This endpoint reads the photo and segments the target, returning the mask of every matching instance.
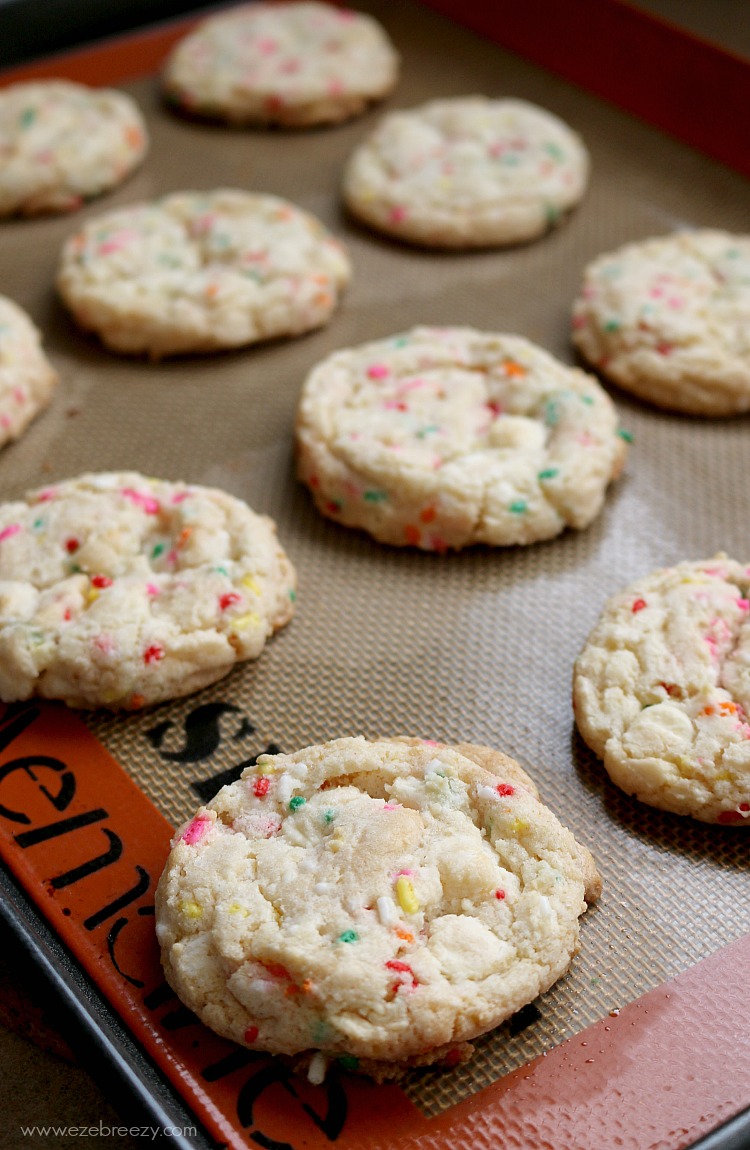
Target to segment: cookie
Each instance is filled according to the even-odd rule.
[[[466,248],[500,246],[531,240],[550,230],[584,195],[588,176],[588,155],[580,138],[557,116],[522,100],[491,100],[479,96],[431,101],[419,107],[386,115],[370,137],[353,154],[344,173],[343,196],[350,211],[367,225],[410,243],[445,248]]]
[[[237,662],[258,657],[271,633],[286,624],[293,613],[295,572],[277,540],[274,521],[254,513],[245,503],[217,489],[144,478],[135,472],[88,474],[30,494],[24,500],[0,505],[0,699],[7,703],[37,695],[62,700],[72,707],[134,709],[191,693],[226,675]]]
[[[525,544],[555,536],[567,526],[583,529],[600,511],[607,486],[622,468],[628,445],[618,432],[615,407],[594,378],[562,363],[520,336],[481,333],[471,329],[418,327],[407,333],[333,354],[312,370],[304,385],[297,417],[298,474],[311,490],[319,511],[346,526],[363,528],[381,542],[438,551],[480,543],[499,545]]]
[[[58,377],[42,350],[39,332],[22,309],[5,297],[0,296],[0,446],[19,437],[34,418],[50,402]]]
[[[724,416],[750,410],[750,236],[739,236],[716,230],[683,231],[627,245],[595,260],[585,271],[582,291],[574,306],[572,339],[584,358],[612,382],[660,408],[704,416]]]
[[[76,210],[87,200],[120,185],[144,159],[148,146],[146,126],[135,102],[123,92],[107,89],[95,89],[63,80],[50,80],[15,84],[0,91],[0,215],[58,213]]]
[[[225,189],[207,193],[181,192],[156,201],[119,210],[91,220],[64,245],[57,281],[60,294],[81,328],[95,331],[109,349],[124,354],[148,354],[154,359],[176,354],[235,348],[271,338],[304,333],[327,323],[350,276],[350,265],[343,247],[313,215],[277,197]]]
[[[585,741],[602,760],[613,782],[627,793],[652,806],[706,822],[750,828],[750,567],[718,554],[714,559],[658,570],[610,599],[575,664],[574,702],[577,725]]]
[[[359,739],[344,738],[287,755],[263,756],[177,832],[157,893],[157,930],[167,980],[184,1003],[215,1031],[251,1049],[305,1058],[312,1078],[319,1081],[331,1059],[381,1079],[400,1075],[408,1066],[460,1059],[463,1045],[496,1026],[547,989],[565,972],[578,946],[578,916],[585,910],[584,881],[575,838],[514,776],[512,782],[489,771],[456,749],[439,744]]]
[[[163,78],[166,97],[190,113],[220,119],[236,125],[303,127],[340,122],[362,113],[370,102],[384,98],[396,83],[400,59],[382,27],[369,16],[323,3],[305,2],[280,5],[263,3],[248,4],[208,19],[177,45],[167,62]]]

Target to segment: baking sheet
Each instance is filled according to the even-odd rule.
[[[570,702],[571,664],[608,595],[654,567],[724,551],[749,560],[746,501],[749,420],[711,422],[661,414],[616,394],[623,424],[636,438],[625,473],[592,528],[525,549],[471,551],[443,557],[388,549],[320,518],[293,477],[291,429],[301,382],[309,368],[330,351],[427,322],[522,333],[570,363],[569,310],[584,265],[599,252],[683,225],[746,230],[750,197],[743,178],[414,4],[362,4],[384,22],[404,55],[403,80],[386,107],[409,106],[435,96],[479,93],[527,98],[553,110],[581,132],[592,154],[592,184],[584,204],[555,232],[537,243],[505,251],[453,256],[409,249],[369,234],[344,217],[336,193],[345,157],[374,124],[381,110],[337,129],[304,133],[241,132],[179,119],[162,106],[152,79],[125,85],[148,115],[153,148],[144,168],[126,186],[70,218],[3,223],[0,229],[0,290],[27,308],[40,326],[63,381],[52,408],[0,457],[0,496],[89,470],[131,468],[168,478],[219,485],[273,516],[301,578],[297,617],[260,658],[198,696],[133,716],[88,715],[89,725],[168,817],[179,822],[229,772],[273,743],[285,750],[346,734],[410,733],[452,741],[472,740],[501,747],[533,774],[551,807],[595,853],[606,883],[602,901],[583,921],[582,948],[569,975],[516,1021],[480,1041],[474,1062],[450,1072],[421,1071],[406,1082],[410,1097],[429,1115],[451,1105],[749,930],[746,839],[737,829],[708,827],[650,810],[619,794],[574,732]],[[328,328],[303,338],[231,354],[151,364],[114,357],[73,327],[51,289],[60,243],[85,217],[174,190],[234,186],[284,195],[316,213],[348,243],[355,267],[353,284]]]

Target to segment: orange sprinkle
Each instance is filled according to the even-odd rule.
[[[305,979],[301,987],[301,992],[305,994],[309,994],[313,987],[313,982],[309,979]]]
[[[125,133],[126,140],[135,150],[141,147],[143,140],[142,134],[139,128],[135,125],[131,125],[126,128]]]
[[[420,519],[423,523],[427,524],[433,521],[436,517],[436,510],[432,505],[422,510],[420,514]]]
[[[524,366],[513,360],[506,360],[503,365],[503,369],[506,375],[507,376],[521,378],[527,374],[527,370]]]
[[[144,706],[145,701],[145,697],[140,694],[134,694],[131,698],[130,703],[130,707],[134,709],[138,709]]]
[[[414,935],[403,927],[397,927],[395,931],[398,937],[410,944],[414,942]]]
[[[405,525],[404,532],[406,542],[411,545],[418,545],[420,540],[420,533],[419,528],[413,525]]]
[[[734,714],[737,710],[736,704],[732,702],[728,702],[724,701],[719,704],[719,710],[722,715]]]
[[[314,299],[314,303],[322,307],[328,307],[332,302],[332,298],[330,294],[326,292],[319,292]]]
[[[205,295],[209,298],[215,298],[219,291],[219,285],[215,283],[212,283],[206,286]]]
[[[285,997],[292,997],[297,996],[300,992],[300,988],[294,984],[289,984],[285,989]]]
[[[715,709],[713,705],[707,705],[700,714],[707,715],[711,715],[715,713]]]
[[[193,527],[186,527],[182,529],[175,546],[180,547],[184,546],[188,541],[193,533]]]

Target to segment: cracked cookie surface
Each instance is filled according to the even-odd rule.
[[[155,359],[168,355],[235,348],[276,337],[301,334],[326,324],[350,275],[350,264],[343,247],[313,215],[278,197],[222,188],[212,192],[184,192],[96,217],[68,240],[63,249],[57,280],[62,298],[82,328],[95,331],[110,350],[127,354],[148,354]]]
[[[309,1056],[313,1074],[321,1061],[339,1058],[376,1078],[397,1075],[409,1064],[434,1062],[496,1025],[551,986],[567,968],[578,945],[578,923],[592,871],[585,879],[579,844],[524,784],[524,772],[497,775],[479,764],[509,762],[486,748],[454,748],[431,742],[345,738],[287,755],[262,756],[177,833],[157,893],[157,929],[167,979],[185,1004],[213,1029],[245,1046],[278,1054]]]
[[[169,98],[190,113],[226,120],[237,125],[300,127],[344,121],[363,112],[369,103],[385,96],[397,81],[399,58],[382,27],[372,17],[344,8],[312,1],[280,4],[251,3],[210,18],[177,45],[167,62],[162,83]]]
[[[554,114],[523,100],[493,100],[478,96],[431,101],[422,106],[388,114],[353,154],[345,170],[343,188],[345,202],[354,215],[373,228],[411,243],[455,249],[512,244],[534,239],[548,231],[583,197],[588,179],[589,157],[580,137]]]
[[[695,230],[633,243],[598,258],[586,269],[582,289],[573,309],[573,341],[584,357],[608,379],[641,398],[666,409],[707,416],[722,416],[750,410],[750,237],[713,230]]]
[[[750,567],[720,555],[711,560],[684,563],[657,571],[610,599],[575,664],[574,697],[576,720],[583,738],[603,762],[614,783],[647,804],[712,823],[750,827]]]
[[[120,184],[142,162],[148,147],[147,129],[136,103],[125,93],[109,89],[96,89],[65,81],[55,80],[11,85],[0,93],[0,215],[68,212],[79,208],[84,202]]]
[[[269,635],[288,621],[293,611],[295,572],[278,542],[273,521],[250,510],[245,503],[217,489],[151,479],[127,472],[84,475],[29,494],[25,500],[0,505],[0,699],[7,703],[37,695],[62,700],[74,707],[136,708],[191,693],[223,677],[237,662],[258,657]]]
[[[363,528],[381,542],[438,551],[480,543],[500,545],[525,544],[555,536],[567,527],[584,528],[601,510],[608,484],[621,472],[628,446],[618,431],[615,407],[595,378],[565,365],[522,337],[482,333],[466,328],[418,328],[391,338],[334,353],[312,370],[304,385],[297,417],[298,468],[320,511],[343,525]]]

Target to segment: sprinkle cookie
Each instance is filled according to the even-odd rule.
[[[384,118],[371,136],[355,151],[345,171],[343,193],[346,204],[355,216],[375,229],[411,243],[446,248],[467,248],[508,245],[533,239],[547,232],[584,195],[588,174],[588,156],[581,139],[556,116],[525,101],[467,97],[433,101],[411,110],[392,113]]]
[[[157,891],[157,929],[166,977],[181,1000],[215,1031],[251,1049],[302,1057],[312,1081],[321,1081],[331,1060],[381,1079],[398,1076],[410,1065],[461,1061],[470,1040],[496,1026],[547,989],[565,972],[578,946],[578,917],[585,909],[585,885],[576,840],[518,780],[496,775],[471,759],[471,747],[345,738],[287,755],[263,756],[178,832]]]
[[[37,695],[62,700],[72,707],[134,709],[193,692],[228,674],[236,662],[257,658],[271,633],[286,624],[293,613],[295,574],[278,542],[272,519],[255,514],[241,501],[217,489],[147,479],[136,473],[88,474],[30,494],[25,500],[0,505],[0,699],[7,703]]]
[[[180,193],[94,218],[64,245],[58,277],[58,291],[82,328],[95,331],[110,350],[127,354],[148,354],[154,359],[181,353],[216,351],[315,329],[327,323],[350,276],[350,264],[343,248],[314,216],[278,197],[225,189],[207,193]]]
[[[67,212],[79,208],[85,201],[117,186],[142,162],[148,147],[147,129],[135,102],[123,92],[106,89],[94,89],[66,81],[55,80],[16,84],[0,91],[0,215],[55,213]]]
[[[163,82],[167,97],[189,113],[221,119],[237,125],[303,127],[340,122],[362,113],[369,103],[387,95],[397,81],[399,58],[382,27],[371,17],[329,4],[308,2],[279,4],[252,3],[208,19],[176,46],[166,65]]]
[[[42,350],[39,333],[24,311],[9,299],[0,296],[0,446],[19,437],[34,418],[50,402],[58,377]]]
[[[705,416],[724,416],[750,410],[750,236],[737,236],[714,230],[677,233],[631,244],[597,259],[586,269],[582,291],[573,310],[573,341],[585,359],[615,384],[662,408]]]
[[[627,793],[652,806],[708,822],[750,828],[750,568],[719,554],[712,560],[682,563],[644,578],[610,600],[577,661],[574,678],[574,701],[577,725],[585,741],[602,760],[612,780]]]
[[[333,354],[314,369],[305,382],[297,417],[298,469],[322,513],[347,526],[363,528],[381,542],[438,551],[480,543],[499,545],[525,544],[555,536],[567,526],[584,528],[599,514],[607,486],[622,468],[628,445],[618,432],[615,407],[594,378],[564,365],[522,337],[481,333],[471,329],[419,327],[408,333]]]

